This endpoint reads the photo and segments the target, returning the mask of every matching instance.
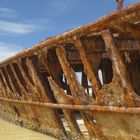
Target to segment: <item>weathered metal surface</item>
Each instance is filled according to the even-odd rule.
[[[122,9],[123,5],[123,1],[125,0],[116,0],[117,4],[118,2],[117,10],[118,10]]]
[[[80,139],[85,140],[85,139],[112,140],[116,139],[129,140],[140,140],[140,3],[136,4],[125,9],[122,9],[123,0],[117,0],[118,4],[117,11],[100,19],[95,22],[67,32],[61,35],[47,39],[34,47],[23,51],[12,57],[0,62],[0,117],[7,120],[24,127],[39,131],[53,136],[59,139],[70,140]],[[82,127],[81,122],[83,122]]]

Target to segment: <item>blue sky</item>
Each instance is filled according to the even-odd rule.
[[[115,0],[0,0],[0,60],[8,57],[25,48],[29,48],[48,37],[57,35],[66,31],[73,28],[92,22],[101,17],[115,10],[116,8],[116,4]],[[125,0],[124,7],[137,2],[140,2],[140,0]]]

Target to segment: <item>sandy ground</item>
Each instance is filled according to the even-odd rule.
[[[56,140],[56,139],[46,135],[36,132],[34,132],[34,131],[23,128],[20,127],[7,122],[2,120],[0,120],[0,140]]]

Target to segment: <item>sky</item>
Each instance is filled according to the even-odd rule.
[[[0,0],[0,61],[26,48],[32,47],[37,43],[44,40],[48,37],[52,37],[79,26],[90,23],[95,21],[99,18],[107,14],[116,10],[116,4],[115,0]],[[140,2],[140,0],[124,0],[124,7],[135,3]]]

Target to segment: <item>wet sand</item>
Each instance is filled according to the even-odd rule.
[[[0,121],[0,140],[56,140],[56,139],[46,135],[42,134],[41,133],[30,130],[17,126],[5,121],[1,120]]]

